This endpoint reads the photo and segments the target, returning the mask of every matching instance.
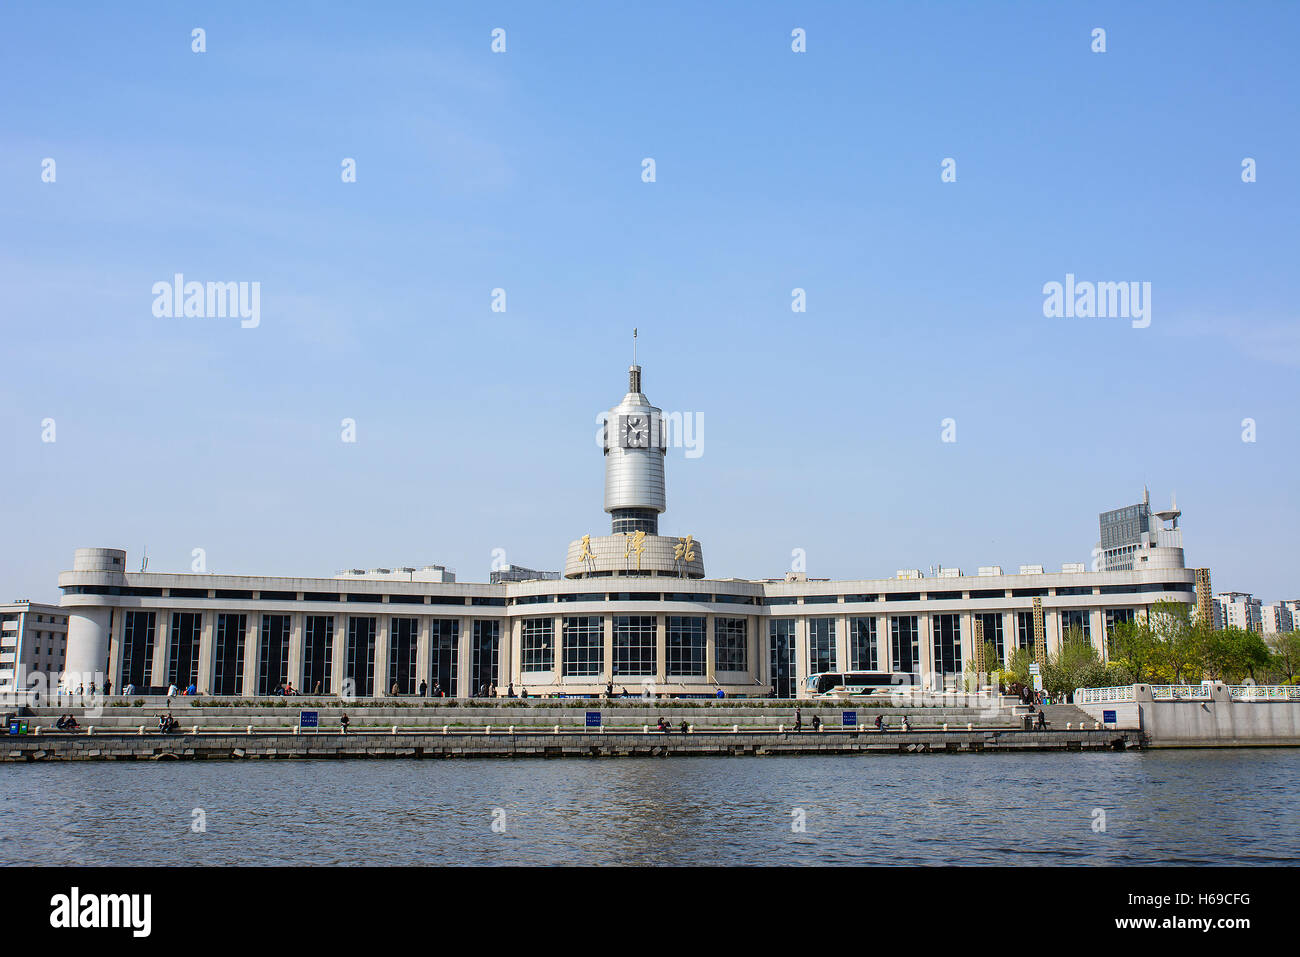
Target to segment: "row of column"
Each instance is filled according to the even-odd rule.
[[[416,682],[434,683],[433,622],[454,621],[458,623],[456,688],[443,690],[464,697],[474,694],[472,644],[475,620],[499,622],[497,685],[502,692],[512,682],[518,689],[528,682],[588,684],[641,678],[614,675],[614,615],[542,616],[553,620],[553,666],[548,675],[522,671],[522,617],[486,619],[423,615],[358,615],[291,612],[288,670],[289,680],[305,694],[315,690],[302,687],[307,617],[332,618],[330,682],[324,693],[339,694],[348,675],[347,648],[349,621],[354,618],[375,620],[374,693],[386,695],[391,683],[390,658],[392,618],[415,618],[418,622]],[[884,613],[871,615],[823,615],[773,616],[705,615],[706,622],[704,676],[667,675],[667,615],[639,616],[655,618],[655,682],[768,685],[772,682],[769,645],[770,622],[779,619],[794,621],[797,680],[801,682],[810,672],[810,618],[831,618],[836,622],[834,671],[851,670],[851,619],[869,617],[876,621],[877,671],[898,670],[893,656],[891,618],[916,617],[919,671],[931,674],[935,672],[931,613]],[[600,676],[563,676],[563,622],[565,617],[601,617],[604,667]],[[746,623],[747,674],[716,671],[715,621],[721,618],[742,618]],[[256,694],[262,642],[262,612],[246,612],[245,620],[243,668],[240,693],[246,696]],[[154,686],[167,684],[170,651],[173,642],[172,611],[156,610],[151,676]],[[198,685],[204,692],[213,690],[217,612],[205,610],[193,612],[201,616]],[[121,679],[123,629],[127,610],[119,609],[113,620],[110,673]],[[975,611],[960,612],[962,663],[972,659]],[[1045,609],[1044,624],[1049,651],[1060,647],[1060,609]],[[1104,656],[1105,611],[1089,609],[1090,638]],[[1002,612],[1004,650],[1016,647],[1018,610]]]
[[[387,695],[392,680],[390,661],[392,622],[393,618],[415,618],[418,623],[416,662],[416,685],[423,681],[432,686],[435,678],[432,634],[434,621],[456,621],[457,663],[456,687],[444,689],[449,695],[468,696],[472,693],[472,640],[475,620],[499,620],[499,651],[496,683],[502,688],[509,679],[505,667],[509,627],[505,620],[423,615],[362,615],[267,612],[268,615],[287,615],[290,619],[287,668],[288,680],[302,693],[312,693],[315,689],[303,687],[307,618],[331,618],[329,686],[322,693],[341,694],[348,674],[348,631],[351,618],[375,620],[374,694]],[[212,692],[215,676],[217,619],[220,614],[242,615],[245,619],[243,664],[238,693],[247,697],[257,693],[262,641],[262,612],[217,612],[198,609],[192,613],[200,616],[197,686],[203,692]],[[159,609],[136,612],[154,615],[154,641],[149,679],[154,687],[168,685],[171,648],[176,638],[172,624],[173,611]],[[128,610],[120,608],[114,618],[109,667],[119,690],[125,685],[122,673],[124,628]],[[279,681],[278,671],[268,685],[273,688]],[[359,657],[367,652],[362,646]]]
[[[922,674],[935,674],[932,617],[936,614],[957,614],[960,619],[961,652],[963,665],[974,658],[974,623],[979,615],[997,614],[1002,616],[1004,655],[1017,646],[1018,613],[1030,613],[1026,608],[1009,611],[987,612],[972,611],[860,615],[806,615],[795,617],[797,675],[800,682],[811,673],[810,619],[831,618],[835,621],[835,656],[832,670],[842,672],[852,670],[850,621],[861,618],[872,618],[876,621],[877,671],[898,671],[893,652],[891,619],[915,617],[917,624],[918,661],[916,667]],[[1060,621],[1061,609],[1045,609],[1043,614],[1045,637],[1049,653],[1060,647],[1062,632]],[[1090,642],[1105,656],[1105,610],[1088,608]],[[759,680],[770,682],[768,658],[765,654],[761,663],[763,670]],[[994,642],[994,635],[986,632],[985,641]],[[1032,630],[1025,641],[1032,649]]]

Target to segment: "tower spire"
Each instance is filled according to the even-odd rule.
[[[637,343],[637,328],[634,326],[633,335],[633,362],[629,370],[629,393],[641,393],[641,371],[640,367],[637,363],[636,349]]]

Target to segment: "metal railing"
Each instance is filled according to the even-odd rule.
[[[1228,686],[1231,701],[1300,701],[1300,685],[1272,686],[1248,685]],[[1134,685],[1112,687],[1075,689],[1073,701],[1077,704],[1100,704],[1135,701]],[[1152,699],[1157,701],[1210,700],[1212,684],[1207,683],[1196,685],[1149,685]]]
[[[1073,700],[1075,704],[1099,704],[1134,701],[1133,685],[1112,687],[1076,689]]]
[[[1276,686],[1238,685],[1229,687],[1231,700],[1250,701],[1300,701],[1300,685]]]

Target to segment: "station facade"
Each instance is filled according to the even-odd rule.
[[[1048,652],[1058,647],[1066,630],[1077,629],[1105,655],[1105,636],[1115,624],[1145,614],[1156,601],[1195,602],[1198,572],[1183,567],[1182,547],[1152,548],[1129,568],[1090,571],[1073,564],[1054,574],[1030,565],[1011,575],[992,565],[969,577],[947,568],[934,578],[903,570],[895,578],[827,581],[793,574],[770,580],[712,579],[705,576],[702,546],[691,538],[660,535],[659,518],[666,509],[663,416],[641,393],[641,369],[631,367],[628,394],[605,418],[606,509],[613,525],[609,536],[583,536],[568,547],[563,577],[489,583],[458,582],[450,575],[347,574],[331,578],[295,578],[126,571],[127,552],[111,548],[80,548],[59,581],[68,630],[65,683],[109,680],[114,693],[194,686],[204,695],[272,695],[288,683],[303,693],[370,696],[429,694],[468,697],[490,692],[588,696],[606,692],[682,696],[793,697],[811,673],[887,672],[936,690],[956,685],[974,657],[976,626],[1003,659],[1015,648],[1034,647],[1036,600]]]

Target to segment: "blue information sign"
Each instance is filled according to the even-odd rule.
[[[601,727],[601,711],[586,711],[585,716],[585,727]]]
[[[1103,710],[1103,723],[1110,724],[1117,723],[1116,715],[1116,711],[1112,710]]]
[[[8,731],[9,735],[18,735],[20,731],[20,722],[17,720],[11,720],[9,724]]]
[[[300,728],[319,728],[319,713],[316,711],[300,711]]]
[[[842,725],[845,727],[855,727],[857,724],[857,711],[842,711]]]

